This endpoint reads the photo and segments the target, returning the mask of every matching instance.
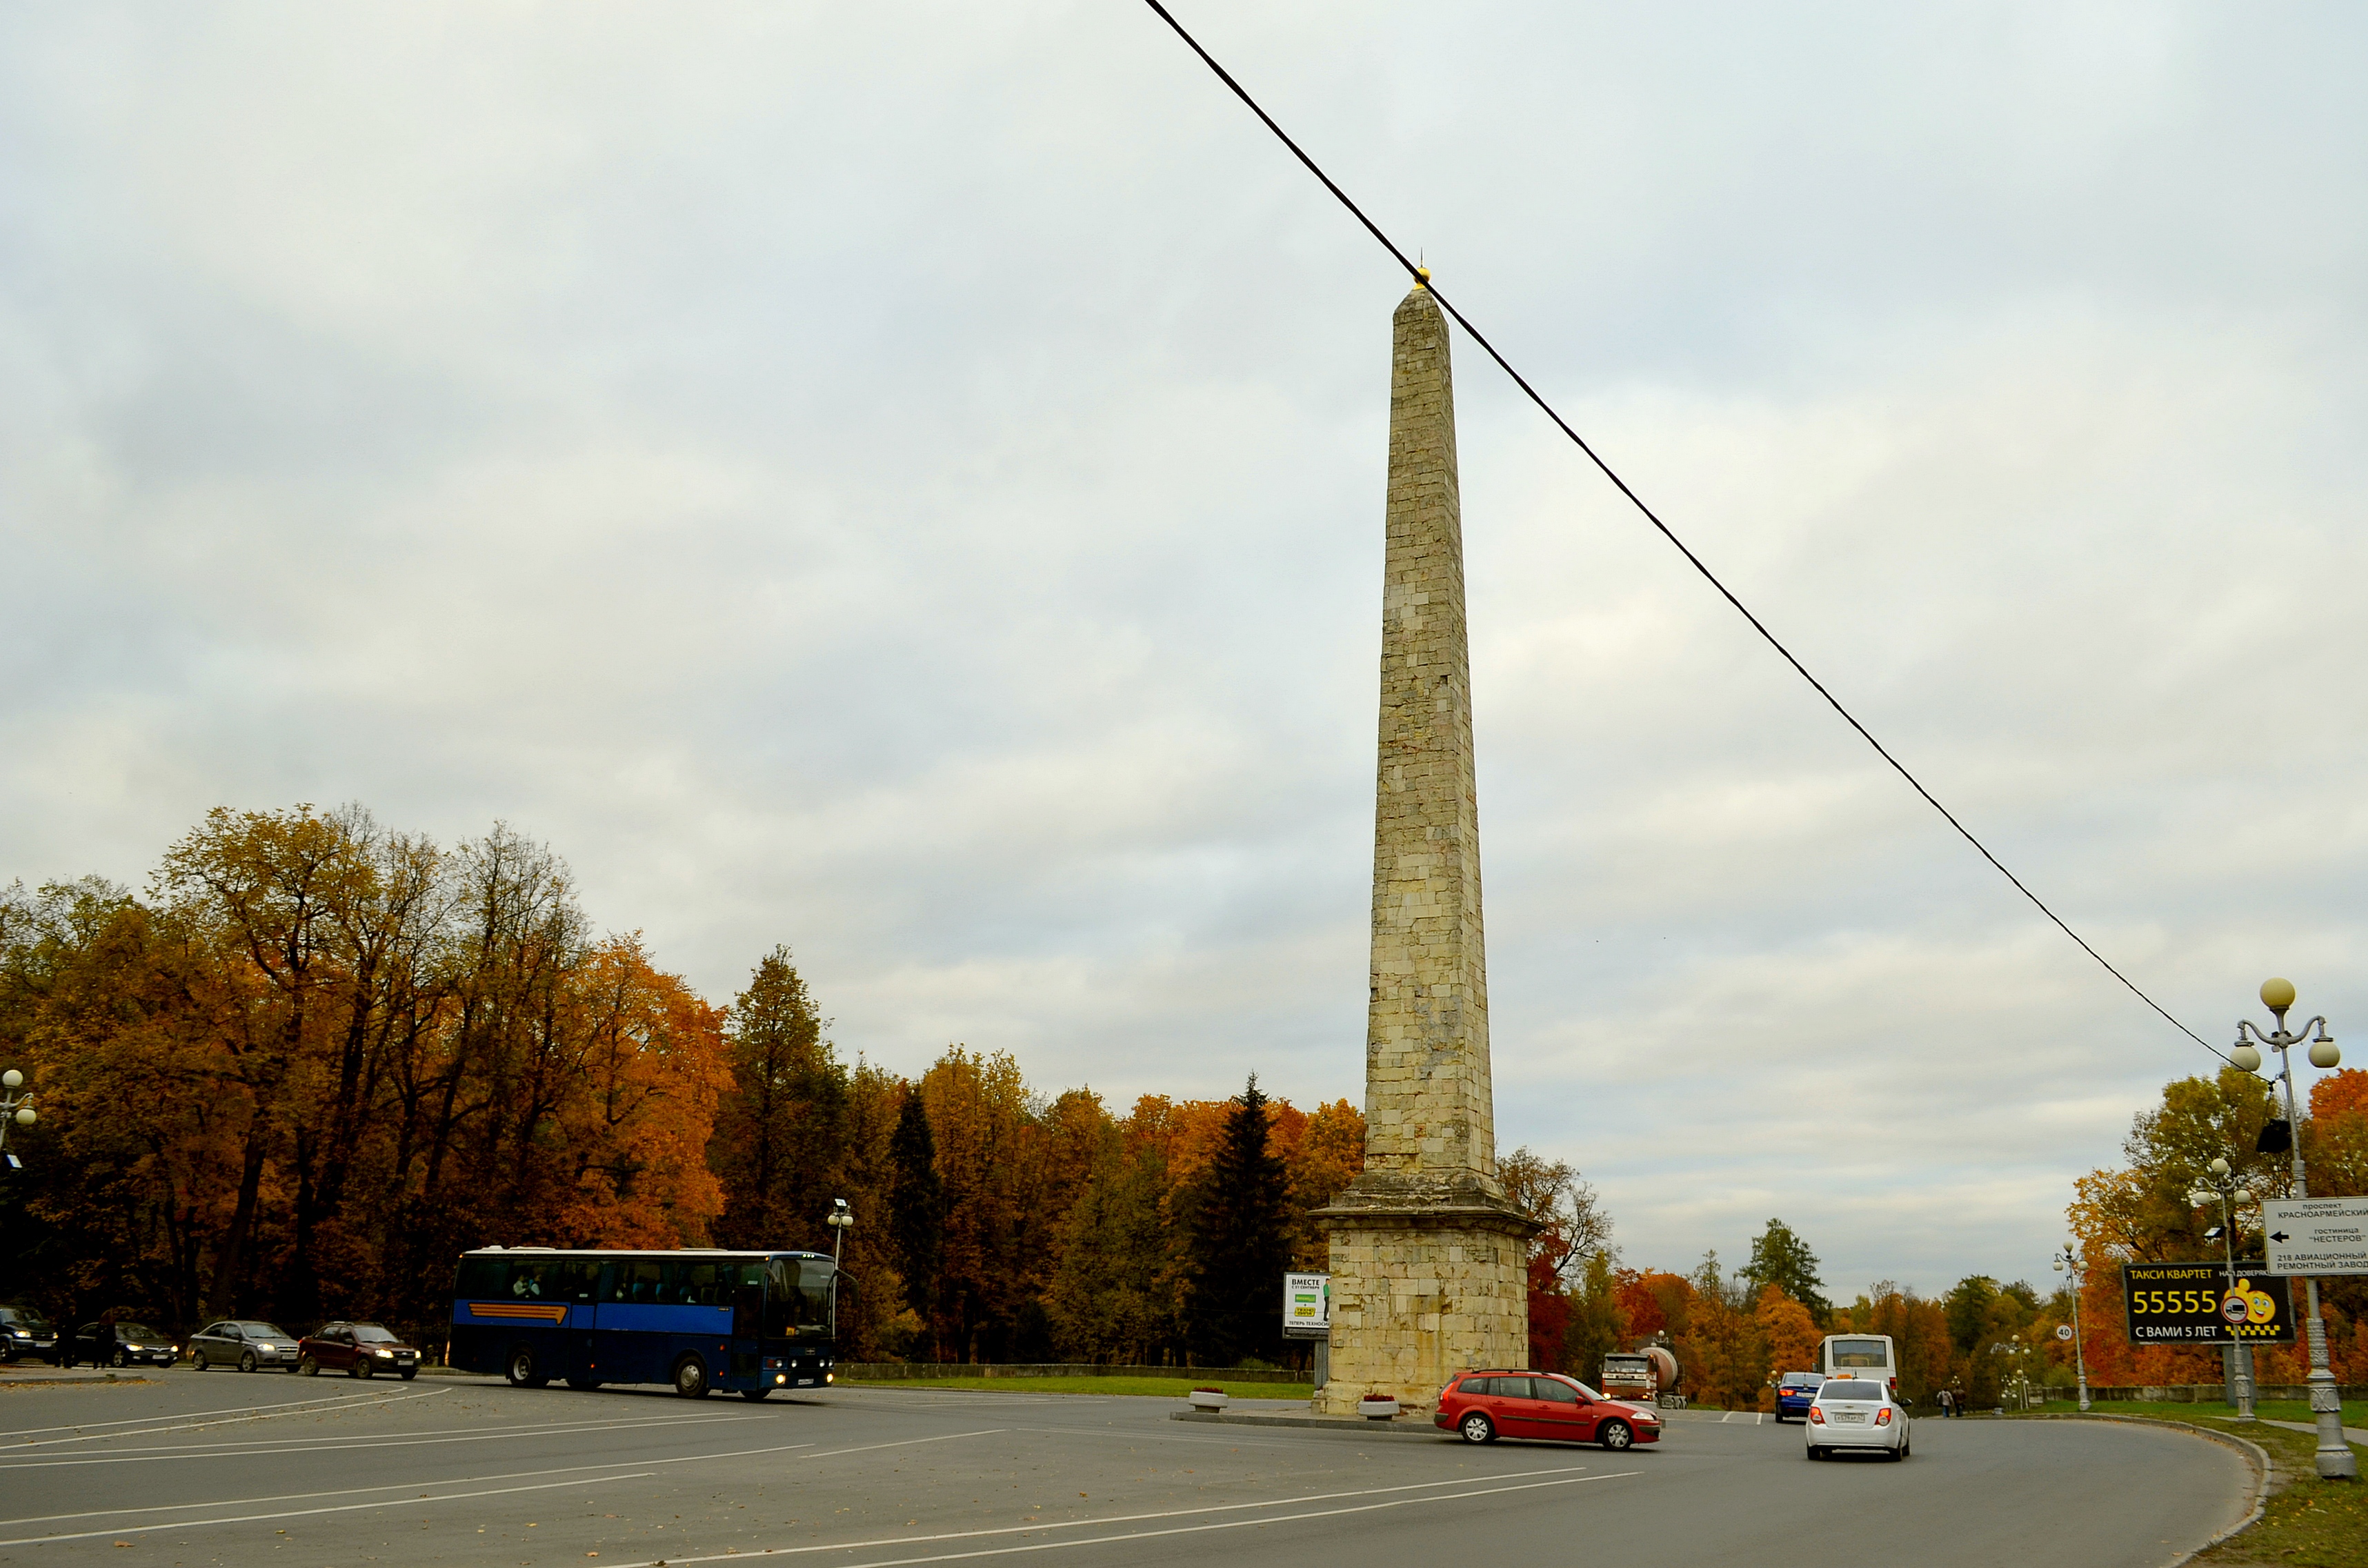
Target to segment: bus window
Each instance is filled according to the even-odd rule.
[[[461,1264],[456,1287],[456,1295],[463,1299],[489,1300],[507,1296],[508,1292],[508,1260],[501,1258],[464,1257]]]
[[[1837,1339],[1832,1344],[1830,1360],[1834,1369],[1883,1369],[1888,1366],[1888,1345],[1882,1339]]]

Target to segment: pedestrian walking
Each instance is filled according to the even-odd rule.
[[[1944,1420],[1952,1415],[1952,1398],[1949,1390],[1943,1388],[1937,1392],[1936,1399],[1941,1408],[1941,1413]]]

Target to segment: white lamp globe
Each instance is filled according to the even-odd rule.
[[[2313,1040],[2308,1054],[2312,1065],[2323,1069],[2331,1069],[2339,1065],[2341,1060],[2340,1049],[2334,1040],[2329,1038]]]
[[[29,1127],[38,1120],[37,1113],[32,1107],[21,1107],[16,1113],[16,1120],[21,1125]]]
[[[2262,1060],[2259,1050],[2248,1044],[2239,1044],[2233,1049],[2230,1054],[2230,1060],[2235,1066],[2247,1073],[2258,1072]]]
[[[0,1085],[12,1090],[21,1085],[23,1082],[23,1074],[17,1070],[11,1069],[0,1074]]]
[[[2232,1166],[2225,1157],[2214,1157],[2209,1164],[2207,1168],[2214,1176],[2227,1176]]]

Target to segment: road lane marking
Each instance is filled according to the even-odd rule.
[[[105,1529],[0,1540],[0,1547],[45,1545],[103,1536],[132,1534],[318,1516],[368,1509],[388,1509],[422,1503],[438,1503],[535,1491],[572,1487],[593,1483],[585,1478],[529,1485],[429,1495],[216,1518],[195,1518],[141,1525],[121,1526]],[[644,1478],[655,1472],[644,1472],[600,1477],[601,1482]]]
[[[1497,1485],[1440,1495],[1398,1498],[1345,1507],[1119,1533],[1082,1540],[1046,1541],[871,1562],[859,1568],[909,1568],[913,1565],[1097,1545],[1118,1544],[1185,1534],[1257,1527],[1496,1495],[1537,1489],[1634,1477],[1645,1472],[1632,1471],[1599,1475],[1573,1474],[1509,1486]],[[877,1546],[912,1545],[935,1540],[964,1540],[1052,1529],[1105,1527],[1111,1524],[1258,1507],[1272,1508],[1338,1497],[1371,1495],[1372,1492],[1357,1492],[1088,1520],[1031,1525],[867,1542],[848,1542],[787,1548],[762,1548],[699,1556],[671,1556],[643,1562],[639,1568],[695,1564],[762,1555],[785,1556],[825,1551],[852,1551]],[[1424,1485],[1466,1484],[1461,1482],[1440,1482]]]
[[[308,1501],[319,1498],[359,1495],[365,1493],[416,1491],[418,1487],[460,1486],[561,1475],[575,1475],[593,1484],[612,1478],[586,1472],[632,1468],[636,1465],[677,1461],[635,1459],[461,1477],[322,1490],[303,1493],[223,1499],[214,1502],[182,1502],[167,1505],[0,1518],[0,1529],[81,1518],[113,1517],[220,1507],[251,1507],[269,1503]],[[793,1449],[813,1444],[789,1446]]]
[[[660,1466],[782,1452],[813,1448],[812,1442],[716,1454],[697,1454],[657,1460],[640,1459],[566,1468],[575,1479],[529,1485],[454,1493],[432,1493],[436,1485],[472,1484],[472,1481],[429,1483],[432,1495],[412,1498],[393,1498],[307,1509],[285,1510],[213,1518],[195,1518],[121,1525],[105,1529],[0,1540],[0,1547],[44,1544],[115,1534],[150,1533],[162,1530],[400,1506],[417,1502],[438,1502],[653,1477]],[[807,1455],[816,1459],[999,1434],[1003,1429],[985,1430],[853,1447]],[[613,1471],[637,1465],[647,1467],[624,1473],[584,1473],[591,1471]],[[184,1511],[206,1507],[205,1503],[177,1506]],[[558,1471],[511,1472],[519,1475],[563,1473]],[[243,1502],[228,1501],[212,1506],[245,1506]],[[28,1519],[1,1521],[10,1526],[37,1521]],[[169,1512],[169,1507],[143,1511]],[[505,1475],[472,1479],[496,1480]],[[310,1495],[338,1495],[334,1492]],[[61,1518],[88,1516],[53,1516]]]
[[[44,1457],[12,1462],[7,1452],[0,1449],[0,1472],[74,1466],[275,1456],[290,1454],[333,1454],[554,1436],[595,1434],[747,1421],[745,1416],[715,1416],[577,1423],[556,1423],[527,1427],[503,1427],[476,1432],[453,1428],[427,1434],[372,1433],[326,1438],[312,1442],[249,1441],[232,1444],[152,1446],[121,1452]]]
[[[273,1415],[299,1413],[301,1408],[309,1407],[324,1413],[352,1405],[382,1403],[394,1396],[357,1392],[247,1407],[229,1407],[222,1410],[193,1412],[175,1416],[148,1415],[114,1421],[69,1424],[47,1427],[0,1432],[0,1440],[21,1437],[35,1437],[47,1432],[83,1432],[100,1427],[136,1425],[141,1422],[159,1420],[191,1421],[212,1415],[237,1415],[268,1411]],[[143,1435],[140,1433],[112,1433],[91,1431],[93,1437],[116,1437]],[[236,1424],[226,1422],[201,1422],[199,1426]],[[426,1392],[439,1394],[454,1391],[440,1389]],[[251,1415],[255,1419],[270,1419],[273,1415]],[[182,1429],[169,1426],[154,1430]]]

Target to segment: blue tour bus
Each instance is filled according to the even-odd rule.
[[[837,1266],[821,1253],[686,1249],[663,1251],[485,1247],[462,1254],[456,1278],[449,1360],[455,1368],[505,1375],[513,1385],[541,1387],[555,1378],[584,1391],[608,1383],[668,1383],[683,1397],[701,1398],[718,1387],[760,1401],[775,1389],[824,1387],[833,1382]]]

